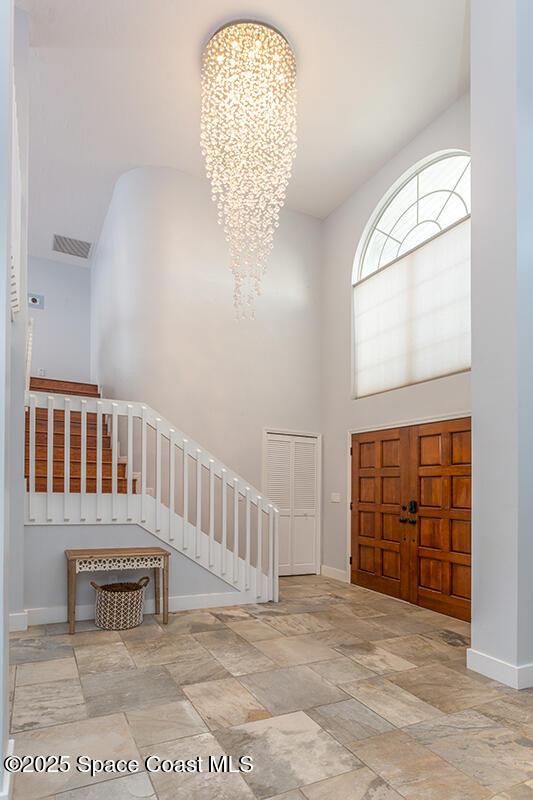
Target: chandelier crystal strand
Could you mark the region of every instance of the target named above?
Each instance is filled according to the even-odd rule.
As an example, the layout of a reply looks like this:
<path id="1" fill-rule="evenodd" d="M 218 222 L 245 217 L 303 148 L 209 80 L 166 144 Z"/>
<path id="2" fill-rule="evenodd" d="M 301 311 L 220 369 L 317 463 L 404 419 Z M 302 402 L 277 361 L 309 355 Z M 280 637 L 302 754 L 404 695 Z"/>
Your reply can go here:
<path id="1" fill-rule="evenodd" d="M 261 285 L 282 208 L 296 150 L 296 63 L 290 45 L 280 33 L 266 25 L 252 22 L 240 22 L 223 27 L 209 41 L 203 55 L 202 82 L 201 146 L 212 187 L 213 199 L 217 204 L 219 224 L 223 225 L 230 252 L 231 267 L 234 277 L 234 303 L 238 317 L 254 317 L 254 298 L 261 293 Z"/>

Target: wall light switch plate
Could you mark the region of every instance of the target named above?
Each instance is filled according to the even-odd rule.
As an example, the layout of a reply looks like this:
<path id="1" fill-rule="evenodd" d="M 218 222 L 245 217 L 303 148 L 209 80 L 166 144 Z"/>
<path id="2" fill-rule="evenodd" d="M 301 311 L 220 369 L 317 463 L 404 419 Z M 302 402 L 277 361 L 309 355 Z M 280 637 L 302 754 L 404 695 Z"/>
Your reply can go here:
<path id="1" fill-rule="evenodd" d="M 336 492 L 332 493 L 331 494 L 330 498 L 332 503 L 340 503 L 341 501 L 341 497 L 340 493 L 334 493 Z"/>
<path id="2" fill-rule="evenodd" d="M 44 295 L 40 295 L 31 293 L 28 293 L 28 307 L 41 310 L 44 310 Z"/>

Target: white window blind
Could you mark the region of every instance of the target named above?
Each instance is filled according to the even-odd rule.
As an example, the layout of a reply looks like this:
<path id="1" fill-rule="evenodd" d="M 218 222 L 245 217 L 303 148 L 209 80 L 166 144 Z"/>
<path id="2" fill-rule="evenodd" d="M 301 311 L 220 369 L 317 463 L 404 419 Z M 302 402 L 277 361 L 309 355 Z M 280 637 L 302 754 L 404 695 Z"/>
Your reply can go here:
<path id="1" fill-rule="evenodd" d="M 471 363 L 470 346 L 470 217 L 354 285 L 354 323 L 355 327 L 354 370 L 356 397 L 362 397 L 468 369 Z"/>

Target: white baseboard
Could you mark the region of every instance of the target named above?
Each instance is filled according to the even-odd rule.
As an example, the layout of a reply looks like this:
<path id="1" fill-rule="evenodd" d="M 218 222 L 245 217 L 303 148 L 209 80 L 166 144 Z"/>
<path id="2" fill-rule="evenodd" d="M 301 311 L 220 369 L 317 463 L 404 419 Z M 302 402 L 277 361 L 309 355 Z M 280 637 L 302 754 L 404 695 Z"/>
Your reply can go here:
<path id="1" fill-rule="evenodd" d="M 214 593 L 169 597 L 169 611 L 177 611 L 253 603 L 259 602 L 253 591 L 243 592 L 229 591 L 220 593 Z M 10 631 L 17 631 L 26 630 L 29 625 L 40 625 L 67 621 L 67 610 L 66 606 L 33 608 L 27 609 L 23 612 L 10 614 Z M 76 610 L 76 620 L 82 620 L 94 619 L 94 604 L 88 605 L 77 605 Z M 145 614 L 154 613 L 155 603 L 153 598 L 147 600 L 145 606 Z M 25 618 L 25 623 L 22 627 L 23 618 Z"/>
<path id="2" fill-rule="evenodd" d="M 347 583 L 351 582 L 347 571 L 331 567 L 326 565 L 321 565 L 321 573 L 324 577 L 336 580 Z"/>
<path id="3" fill-rule="evenodd" d="M 533 687 L 533 663 L 518 666 L 470 648 L 467 651 L 467 667 L 472 670 L 484 675 L 492 679 L 516 689 L 524 689 Z"/>
<path id="4" fill-rule="evenodd" d="M 3 770 L 2 784 L 0 788 L 0 800 L 10 800 L 12 793 L 12 773 Z M 14 754 L 14 739 L 9 739 L 8 742 L 4 758 Z"/>

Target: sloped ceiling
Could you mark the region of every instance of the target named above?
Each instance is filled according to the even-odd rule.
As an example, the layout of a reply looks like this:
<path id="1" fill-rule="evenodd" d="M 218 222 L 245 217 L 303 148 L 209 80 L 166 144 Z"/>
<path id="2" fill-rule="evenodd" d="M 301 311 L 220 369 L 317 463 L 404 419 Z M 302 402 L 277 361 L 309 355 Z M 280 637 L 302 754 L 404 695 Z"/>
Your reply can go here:
<path id="1" fill-rule="evenodd" d="M 32 50 L 30 60 L 30 254 L 50 258 L 53 232 L 93 242 L 97 239 L 117 176 L 130 168 L 142 165 L 171 166 L 197 176 L 205 176 L 199 145 L 200 61 L 203 44 L 220 25 L 233 19 L 251 18 L 269 22 L 284 32 L 297 52 L 299 107 L 299 148 L 288 196 L 288 207 L 322 218 L 326 216 L 422 128 L 469 88 L 468 0 L 249 0 L 246 4 L 222 0 L 21 0 L 20 5 L 29 13 Z"/>

